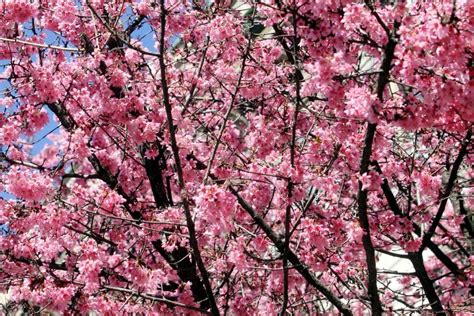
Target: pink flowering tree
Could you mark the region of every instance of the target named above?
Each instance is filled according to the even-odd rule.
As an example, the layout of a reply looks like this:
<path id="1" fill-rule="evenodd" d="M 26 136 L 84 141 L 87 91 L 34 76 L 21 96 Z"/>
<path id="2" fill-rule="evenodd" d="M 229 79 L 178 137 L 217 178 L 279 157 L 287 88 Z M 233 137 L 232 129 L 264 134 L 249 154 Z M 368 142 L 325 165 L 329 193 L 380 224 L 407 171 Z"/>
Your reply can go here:
<path id="1" fill-rule="evenodd" d="M 474 308 L 469 299 L 474 287 L 472 228 L 474 157 L 472 134 L 474 118 L 474 2 L 465 0 L 413 1 L 294 0 L 188 1 L 160 0 L 6 0 L 0 2 L 0 227 L 0 290 L 10 296 L 3 313 L 22 310 L 33 314 L 46 310 L 67 314 L 84 314 L 93 311 L 100 315 L 139 314 L 317 315 L 345 315 L 423 312 L 466 314 Z"/>

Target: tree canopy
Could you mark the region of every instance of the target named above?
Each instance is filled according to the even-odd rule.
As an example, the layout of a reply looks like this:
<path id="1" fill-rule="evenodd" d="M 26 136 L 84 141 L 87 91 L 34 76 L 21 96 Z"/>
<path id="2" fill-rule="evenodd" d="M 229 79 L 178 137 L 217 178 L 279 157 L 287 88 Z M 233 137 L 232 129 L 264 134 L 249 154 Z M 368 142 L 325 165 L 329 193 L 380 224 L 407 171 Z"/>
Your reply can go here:
<path id="1" fill-rule="evenodd" d="M 427 1 L 279 0 L 200 1 L 150 0 L 5 0 L 0 3 L 0 285 L 0 291 L 10 295 L 4 313 L 21 309 L 34 314 L 46 310 L 67 314 L 96 313 L 100 315 L 136 314 L 319 315 L 403 314 L 429 311 L 440 315 L 469 313 L 473 309 L 474 263 L 472 237 L 474 153 L 472 138 L 474 115 L 474 1 L 456 0 Z"/>

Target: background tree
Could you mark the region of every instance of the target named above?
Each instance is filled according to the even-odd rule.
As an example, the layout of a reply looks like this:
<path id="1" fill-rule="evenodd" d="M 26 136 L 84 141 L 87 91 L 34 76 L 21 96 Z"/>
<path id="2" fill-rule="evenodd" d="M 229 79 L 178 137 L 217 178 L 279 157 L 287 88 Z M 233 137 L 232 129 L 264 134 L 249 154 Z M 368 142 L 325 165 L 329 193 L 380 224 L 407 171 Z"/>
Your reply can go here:
<path id="1" fill-rule="evenodd" d="M 0 286 L 11 295 L 6 313 L 19 307 L 35 313 L 45 309 L 66 313 L 225 314 L 360 314 L 368 310 L 374 315 L 431 310 L 437 314 L 468 313 L 473 307 L 468 298 L 472 289 L 472 165 L 473 81 L 474 1 L 398 1 L 300 0 L 230 1 L 7 0 L 0 3 L 0 57 L 3 69 L 0 126 L 0 188 L 3 192 L 0 202 Z M 410 271 L 383 267 L 390 256 L 409 263 Z"/>

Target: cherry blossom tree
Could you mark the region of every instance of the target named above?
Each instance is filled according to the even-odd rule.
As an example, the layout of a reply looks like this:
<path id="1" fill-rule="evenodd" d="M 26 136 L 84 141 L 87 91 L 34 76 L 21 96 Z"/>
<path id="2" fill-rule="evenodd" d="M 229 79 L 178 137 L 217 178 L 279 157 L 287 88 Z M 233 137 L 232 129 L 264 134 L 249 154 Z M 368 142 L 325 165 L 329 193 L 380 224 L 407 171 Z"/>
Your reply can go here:
<path id="1" fill-rule="evenodd" d="M 474 119 L 474 2 L 465 0 L 409 1 L 297 0 L 185 1 L 163 0 L 5 0 L 0 2 L 1 113 L 0 118 L 0 290 L 10 296 L 3 312 L 9 313 L 21 308 L 30 314 L 48 310 L 66 314 L 85 314 L 92 311 L 100 315 L 137 314 L 317 315 L 395 314 L 425 312 L 466 315 L 473 309 L 474 264 L 471 215 L 474 204 L 472 131 Z M 385 259 L 406 261 L 410 269 L 401 271 L 399 264 L 386 268 Z"/>

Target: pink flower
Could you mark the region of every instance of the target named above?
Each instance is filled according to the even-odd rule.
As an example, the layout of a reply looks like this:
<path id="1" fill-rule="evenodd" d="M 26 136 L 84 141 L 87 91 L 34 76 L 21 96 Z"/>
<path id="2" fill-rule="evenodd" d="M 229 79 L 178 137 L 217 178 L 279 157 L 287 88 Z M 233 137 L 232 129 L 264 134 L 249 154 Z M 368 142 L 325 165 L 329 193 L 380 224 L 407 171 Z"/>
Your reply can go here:
<path id="1" fill-rule="evenodd" d="M 37 10 L 34 6 L 34 4 L 27 0 L 6 0 L 3 5 L 4 5 L 6 10 L 8 14 L 8 18 L 16 22 L 21 23 L 25 22 L 31 18 L 36 15 Z"/>
<path id="2" fill-rule="evenodd" d="M 365 173 L 359 177 L 360 180 L 362 184 L 362 189 L 365 190 L 376 190 L 380 188 L 382 181 L 382 180 L 378 173 L 371 171 L 367 172 L 369 173 Z"/>
<path id="3" fill-rule="evenodd" d="M 122 87 L 126 84 L 127 80 L 127 75 L 122 71 L 118 69 L 115 69 L 111 75 L 110 78 L 110 82 L 112 86 L 117 87 Z"/>
<path id="4" fill-rule="evenodd" d="M 268 243 L 264 236 L 258 235 L 254 240 L 254 245 L 255 249 L 259 252 L 265 252 L 267 251 Z"/>
<path id="5" fill-rule="evenodd" d="M 422 240 L 420 239 L 414 239 L 416 240 L 411 240 L 405 243 L 405 245 L 404 249 L 408 252 L 414 252 L 418 251 L 419 247 L 421 246 Z"/>
<path id="6" fill-rule="evenodd" d="M 8 191 L 17 197 L 25 200 L 32 201 L 38 201 L 42 200 L 47 197 L 48 193 L 50 190 L 51 180 L 41 174 L 36 172 L 30 173 L 25 173 L 24 169 L 17 168 L 12 172 L 10 173 L 7 187 L 6 187 Z"/>

